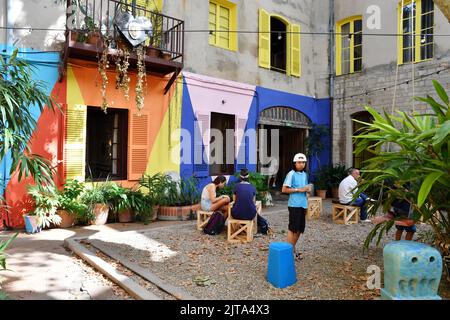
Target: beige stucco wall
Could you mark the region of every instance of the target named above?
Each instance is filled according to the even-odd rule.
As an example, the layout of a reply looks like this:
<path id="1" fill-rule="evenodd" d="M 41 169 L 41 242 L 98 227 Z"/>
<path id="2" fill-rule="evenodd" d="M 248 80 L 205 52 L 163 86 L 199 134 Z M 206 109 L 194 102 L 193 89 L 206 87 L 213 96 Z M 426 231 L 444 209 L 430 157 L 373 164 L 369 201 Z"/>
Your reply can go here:
<path id="1" fill-rule="evenodd" d="M 363 15 L 363 33 L 394 34 L 398 34 L 398 17 L 398 1 L 392 0 L 335 0 L 334 13 L 336 22 L 351 16 L 358 15 Z M 397 36 L 384 37 L 372 36 L 367 35 L 363 37 L 363 68 L 370 68 L 375 66 L 393 63 L 397 63 Z M 367 10 L 372 5 L 377 5 L 381 10 L 381 30 L 372 30 L 368 29 L 367 22 L 368 17 Z M 435 34 L 450 34 L 450 25 L 441 11 L 435 5 Z M 450 52 L 450 37 L 435 37 L 435 58 L 439 59 L 444 56 L 448 56 Z"/>
<path id="2" fill-rule="evenodd" d="M 396 110 L 426 112 L 427 108 L 423 103 L 413 102 L 413 97 L 430 95 L 438 99 L 431 80 L 438 80 L 450 93 L 450 42 L 450 38 L 435 36 L 435 51 L 434 58 L 428 61 L 413 64 L 404 64 L 397 67 L 397 37 L 379 37 L 363 36 L 363 68 L 362 72 L 349 75 L 343 75 L 335 78 L 333 118 L 333 149 L 332 154 L 334 163 L 343 163 L 349 166 L 353 165 L 352 115 L 363 110 L 365 105 L 369 105 L 380 112 Z M 335 17 L 336 21 L 355 15 L 364 15 L 363 32 L 368 33 L 397 33 L 397 1 L 373 0 L 335 0 Z M 368 30 L 366 22 L 368 16 L 365 11 L 371 5 L 378 5 L 381 10 L 381 30 Z M 443 34 L 450 35 L 450 24 L 439 9 L 435 6 L 435 35 Z M 378 88 L 387 88 L 385 90 L 364 94 Z M 394 94 L 396 98 L 393 108 Z M 413 87 L 413 75 L 415 79 Z M 446 70 L 437 74 L 441 70 Z"/>
<path id="3" fill-rule="evenodd" d="M 328 97 L 328 35 L 322 36 L 302 35 L 301 41 L 302 53 L 302 76 L 298 78 L 290 76 L 258 67 L 258 33 L 242 33 L 238 35 L 238 52 L 222 49 L 208 44 L 208 32 L 186 32 L 185 37 L 185 70 L 192 72 L 288 92 L 321 98 Z M 329 11 L 328 0 L 250 0 L 233 0 L 237 5 L 238 20 L 237 25 L 238 30 L 253 31 L 258 31 L 258 11 L 261 7 L 270 13 L 278 14 L 286 18 L 292 23 L 300 24 L 303 32 L 326 32 L 328 28 Z M 204 0 L 180 0 L 176 1 L 164 1 L 164 13 L 185 20 L 187 30 L 208 30 L 209 1 Z"/>
<path id="4" fill-rule="evenodd" d="M 29 29 L 14 30 L 14 34 L 13 41 L 17 41 L 16 46 L 23 48 L 27 48 L 37 50 L 59 50 L 64 40 L 64 32 L 62 31 L 65 27 L 65 6 L 58 0 L 12 0 L 12 21 L 15 28 L 27 28 L 32 27 L 35 29 L 30 31 Z M 0 17 L 1 25 L 6 25 L 6 0 L 0 0 Z M 2 30 L 0 37 L 0 43 L 6 43 L 6 31 Z M 36 29 L 61 29 L 59 30 L 38 30 Z"/>

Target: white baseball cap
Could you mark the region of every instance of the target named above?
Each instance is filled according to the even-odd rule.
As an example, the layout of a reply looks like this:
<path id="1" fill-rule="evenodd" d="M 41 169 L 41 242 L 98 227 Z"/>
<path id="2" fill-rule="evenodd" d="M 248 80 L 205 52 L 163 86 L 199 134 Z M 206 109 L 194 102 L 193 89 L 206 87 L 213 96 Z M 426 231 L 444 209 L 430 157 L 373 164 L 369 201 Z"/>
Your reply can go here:
<path id="1" fill-rule="evenodd" d="M 307 162 L 307 158 L 306 157 L 303 153 L 299 153 L 294 156 L 293 160 L 294 164 L 296 162 Z"/>

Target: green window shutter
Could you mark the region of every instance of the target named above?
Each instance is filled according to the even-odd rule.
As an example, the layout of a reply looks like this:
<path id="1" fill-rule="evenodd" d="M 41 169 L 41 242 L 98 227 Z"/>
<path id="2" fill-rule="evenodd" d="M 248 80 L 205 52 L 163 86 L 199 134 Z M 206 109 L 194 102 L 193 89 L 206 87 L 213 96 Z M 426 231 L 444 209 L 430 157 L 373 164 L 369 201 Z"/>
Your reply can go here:
<path id="1" fill-rule="evenodd" d="M 301 42 L 300 29 L 301 31 L 300 25 L 292 24 L 291 27 L 291 65 L 290 72 L 292 76 L 300 77 L 301 75 Z"/>
<path id="2" fill-rule="evenodd" d="M 79 181 L 85 181 L 86 145 L 86 133 L 87 111 L 87 105 L 68 105 L 66 117 L 66 132 L 64 152 L 65 174 L 66 179 L 75 179 Z"/>
<path id="3" fill-rule="evenodd" d="M 264 9 L 260 9 L 259 12 L 259 66 L 261 67 L 270 69 L 271 62 L 270 55 L 270 15 Z"/>

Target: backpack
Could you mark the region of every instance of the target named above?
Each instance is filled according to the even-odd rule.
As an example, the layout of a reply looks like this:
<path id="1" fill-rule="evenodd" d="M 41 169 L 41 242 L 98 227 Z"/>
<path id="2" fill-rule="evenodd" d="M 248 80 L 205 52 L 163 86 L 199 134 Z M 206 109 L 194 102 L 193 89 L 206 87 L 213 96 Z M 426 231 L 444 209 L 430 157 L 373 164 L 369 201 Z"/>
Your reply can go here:
<path id="1" fill-rule="evenodd" d="M 270 227 L 268 221 L 264 218 L 261 215 L 257 214 L 257 223 L 258 233 L 265 234 L 265 235 L 269 233 Z"/>
<path id="2" fill-rule="evenodd" d="M 215 211 L 211 216 L 203 230 L 205 234 L 212 235 L 217 235 L 221 233 L 223 229 L 225 224 L 225 220 L 223 215 L 221 212 Z"/>

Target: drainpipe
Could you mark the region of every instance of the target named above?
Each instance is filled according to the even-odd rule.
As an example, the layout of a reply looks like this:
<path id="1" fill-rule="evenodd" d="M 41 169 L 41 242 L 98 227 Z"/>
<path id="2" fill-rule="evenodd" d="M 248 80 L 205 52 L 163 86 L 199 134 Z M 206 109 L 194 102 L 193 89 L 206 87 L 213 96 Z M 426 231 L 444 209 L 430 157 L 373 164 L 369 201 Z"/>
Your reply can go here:
<path id="1" fill-rule="evenodd" d="M 333 162 L 333 125 L 334 125 L 333 121 L 334 99 L 334 92 L 335 84 L 334 80 L 335 60 L 335 37 L 333 33 L 335 29 L 334 26 L 335 22 L 334 15 L 334 8 L 335 2 L 334 0 L 330 0 L 329 3 L 330 16 L 329 21 L 329 50 L 330 54 L 329 61 L 329 87 L 330 109 L 330 157 L 331 165 Z"/>
<path id="2" fill-rule="evenodd" d="M 12 46 L 14 34 L 12 29 L 14 26 L 12 14 L 12 0 L 6 0 L 6 27 L 7 25 L 6 34 L 6 46 L 7 52 L 13 51 L 7 46 Z"/>

